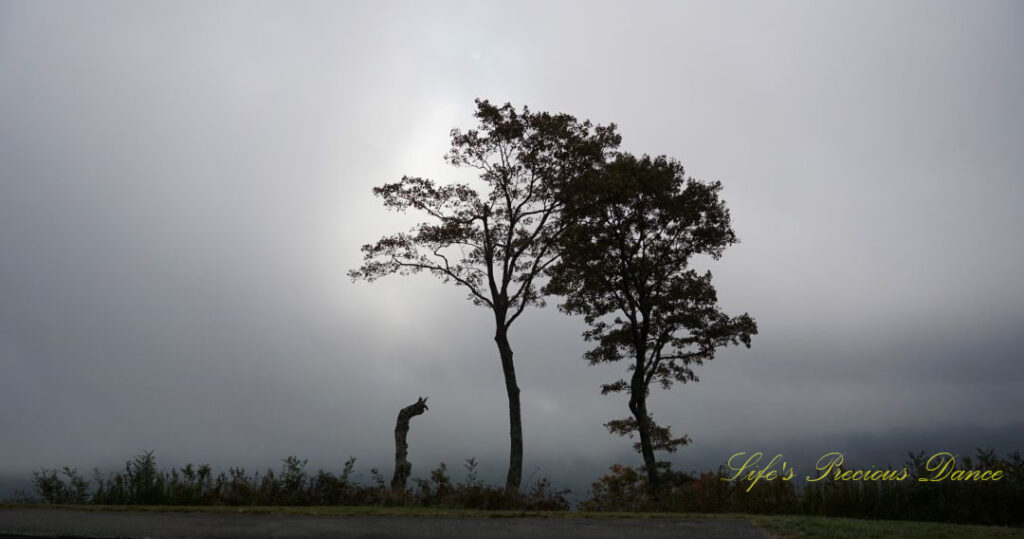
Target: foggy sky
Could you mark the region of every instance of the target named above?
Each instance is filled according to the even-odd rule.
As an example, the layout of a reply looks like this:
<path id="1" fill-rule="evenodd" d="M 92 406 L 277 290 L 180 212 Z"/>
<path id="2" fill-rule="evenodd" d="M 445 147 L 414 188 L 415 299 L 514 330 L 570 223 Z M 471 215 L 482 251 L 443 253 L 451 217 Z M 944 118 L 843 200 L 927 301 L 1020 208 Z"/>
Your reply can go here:
<path id="1" fill-rule="evenodd" d="M 162 466 L 193 462 L 266 468 L 288 455 L 308 457 L 313 468 L 338 469 L 348 455 L 390 471 L 395 414 L 418 396 L 430 396 L 430 411 L 412 423 L 409 445 L 414 477 L 443 459 L 452 467 L 475 455 L 487 480 L 504 477 L 508 447 L 507 403 L 489 313 L 427 275 L 352 284 L 344 273 L 360 263 L 359 246 L 411 225 L 418 216 L 388 213 L 369 190 L 407 174 L 449 182 L 473 177 L 443 164 L 451 127 L 473 128 L 474 97 L 619 125 L 625 151 L 675 156 L 695 178 L 721 181 L 740 242 L 710 264 L 725 312 L 752 314 L 760 327 L 751 349 L 727 349 L 697 372 L 702 381 L 652 393 L 653 416 L 696 442 L 671 458 L 685 469 L 716 466 L 735 451 L 805 452 L 843 450 L 900 461 L 908 450 L 1024 449 L 1024 283 L 1024 151 L 1024 6 L 1014 2 L 446 3 L 0 2 L 0 475 L 15 476 L 45 466 L 113 469 L 138 452 L 154 449 Z M 621 377 L 625 365 L 590 367 L 582 361 L 581 321 L 560 315 L 552 303 L 546 309 L 527 311 L 510 333 L 522 392 L 527 475 L 547 475 L 576 487 L 615 462 L 640 465 L 628 441 L 608 434 L 601 423 L 627 415 L 625 395 L 601 397 L 598 385 Z"/>

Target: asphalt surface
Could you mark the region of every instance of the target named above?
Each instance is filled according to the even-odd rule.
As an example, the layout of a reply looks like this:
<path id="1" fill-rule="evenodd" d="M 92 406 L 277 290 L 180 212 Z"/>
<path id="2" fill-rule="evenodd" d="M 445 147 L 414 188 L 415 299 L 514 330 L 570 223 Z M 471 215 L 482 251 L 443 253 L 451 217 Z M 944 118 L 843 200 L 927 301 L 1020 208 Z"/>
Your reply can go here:
<path id="1" fill-rule="evenodd" d="M 370 539 L 475 538 L 482 537 L 500 539 L 508 538 L 625 539 L 636 537 L 646 539 L 678 538 L 697 539 L 768 539 L 768 535 L 746 522 L 723 520 L 625 519 L 467 518 L 346 516 L 337 517 L 235 514 L 187 513 L 98 512 L 38 509 L 0 509 L 0 538 L 50 537 L 69 538 L 209 538 L 227 539 L 260 537 L 273 538 L 353 538 Z"/>

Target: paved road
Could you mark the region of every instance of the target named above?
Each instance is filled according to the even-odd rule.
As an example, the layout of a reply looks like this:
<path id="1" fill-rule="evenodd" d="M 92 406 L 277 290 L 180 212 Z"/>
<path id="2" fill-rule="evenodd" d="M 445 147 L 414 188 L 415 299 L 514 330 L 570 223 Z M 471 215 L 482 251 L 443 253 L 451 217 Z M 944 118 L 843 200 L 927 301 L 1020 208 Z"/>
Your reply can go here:
<path id="1" fill-rule="evenodd" d="M 634 537 L 646 539 L 678 538 L 697 539 L 767 539 L 768 535 L 746 522 L 718 520 L 619 519 L 456 518 L 420 517 L 332 517 L 277 515 L 182 513 L 96 512 L 36 509 L 0 509 L 0 538 L 46 537 L 159 538 L 211 538 L 226 539 L 259 537 L 288 539 L 299 538 L 419 539 L 428 538 L 519 538 L 540 539 L 547 538 L 626 539 Z"/>

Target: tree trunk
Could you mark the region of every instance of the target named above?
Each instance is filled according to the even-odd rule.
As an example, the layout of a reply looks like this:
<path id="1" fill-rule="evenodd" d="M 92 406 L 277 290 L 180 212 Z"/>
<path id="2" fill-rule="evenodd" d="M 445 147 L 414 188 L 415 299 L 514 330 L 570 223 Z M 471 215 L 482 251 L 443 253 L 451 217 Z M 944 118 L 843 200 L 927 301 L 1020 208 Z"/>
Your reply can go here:
<path id="1" fill-rule="evenodd" d="M 660 481 L 650 433 L 651 423 L 646 407 L 647 388 L 643 381 L 643 372 L 640 368 L 634 372 L 631 382 L 629 407 L 637 422 L 642 454 L 648 478 L 650 494 L 656 494 L 660 486 Z"/>
<path id="2" fill-rule="evenodd" d="M 509 344 L 503 321 L 499 321 L 495 336 L 495 340 L 499 350 L 509 404 L 510 430 L 510 461 L 505 488 L 507 496 L 512 497 L 519 493 L 522 475 L 523 451 L 523 444 L 520 400 L 513 359 L 513 352 Z"/>
<path id="3" fill-rule="evenodd" d="M 410 420 L 414 416 L 422 414 L 428 409 L 426 405 L 426 398 L 420 397 L 417 402 L 404 408 L 399 412 L 395 429 L 395 439 L 396 449 L 394 474 L 391 484 L 391 490 L 397 492 L 405 489 L 405 484 L 411 472 L 412 465 L 407 459 L 407 451 L 408 447 L 406 439 Z"/>

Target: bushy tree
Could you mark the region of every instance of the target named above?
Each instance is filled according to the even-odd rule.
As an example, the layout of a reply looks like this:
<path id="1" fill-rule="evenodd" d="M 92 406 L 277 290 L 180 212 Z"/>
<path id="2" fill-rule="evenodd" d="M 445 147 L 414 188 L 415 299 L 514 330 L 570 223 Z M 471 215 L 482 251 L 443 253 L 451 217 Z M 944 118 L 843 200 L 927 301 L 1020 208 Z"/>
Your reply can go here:
<path id="1" fill-rule="evenodd" d="M 478 170 L 482 192 L 467 184 L 437 185 L 433 180 L 404 176 L 400 181 L 375 188 L 373 193 L 382 198 L 385 207 L 398 211 L 417 210 L 429 219 L 407 232 L 390 235 L 363 247 L 364 264 L 349 274 L 351 278 L 372 281 L 387 275 L 426 272 L 445 282 L 461 286 L 474 304 L 487 307 L 493 316 L 496 342 L 504 376 L 510 416 L 510 461 L 505 490 L 510 494 L 518 492 L 522 475 L 523 446 L 519 392 L 509 337 L 510 328 L 528 306 L 544 304 L 537 278 L 558 259 L 557 241 L 566 224 L 561 217 L 565 201 L 555 195 L 567 184 L 584 183 L 604 162 L 620 141 L 614 126 L 596 126 L 565 114 L 534 113 L 525 108 L 520 111 L 508 104 L 499 107 L 477 99 L 478 129 L 463 132 L 457 129 L 451 132 L 451 150 L 445 158 L 451 165 Z"/>
<path id="2" fill-rule="evenodd" d="M 599 179 L 569 187 L 562 195 L 567 205 L 565 231 L 560 237 L 561 259 L 549 268 L 551 279 L 545 290 L 565 297 L 559 308 L 570 314 L 582 315 L 589 326 L 583 337 L 597 345 L 584 355 L 591 364 L 627 360 L 630 376 L 602 386 L 602 393 L 628 391 L 631 416 L 605 424 L 611 432 L 626 436 L 640 435 L 636 448 L 642 453 L 651 491 L 658 490 L 659 480 L 654 450 L 673 451 L 689 442 L 688 436 L 673 438 L 668 427 L 657 425 L 648 409 L 647 399 L 652 382 L 668 390 L 674 382 L 694 382 L 699 379 L 692 368 L 714 358 L 716 350 L 725 345 L 742 343 L 749 347 L 757 326 L 749 314 L 731 317 L 720 311 L 710 272 L 699 273 L 689 267 L 696 254 L 719 258 L 726 247 L 737 241 L 727 208 L 719 196 L 721 185 L 686 178 L 681 164 L 664 156 L 655 158 L 621 154 L 606 166 Z"/>

